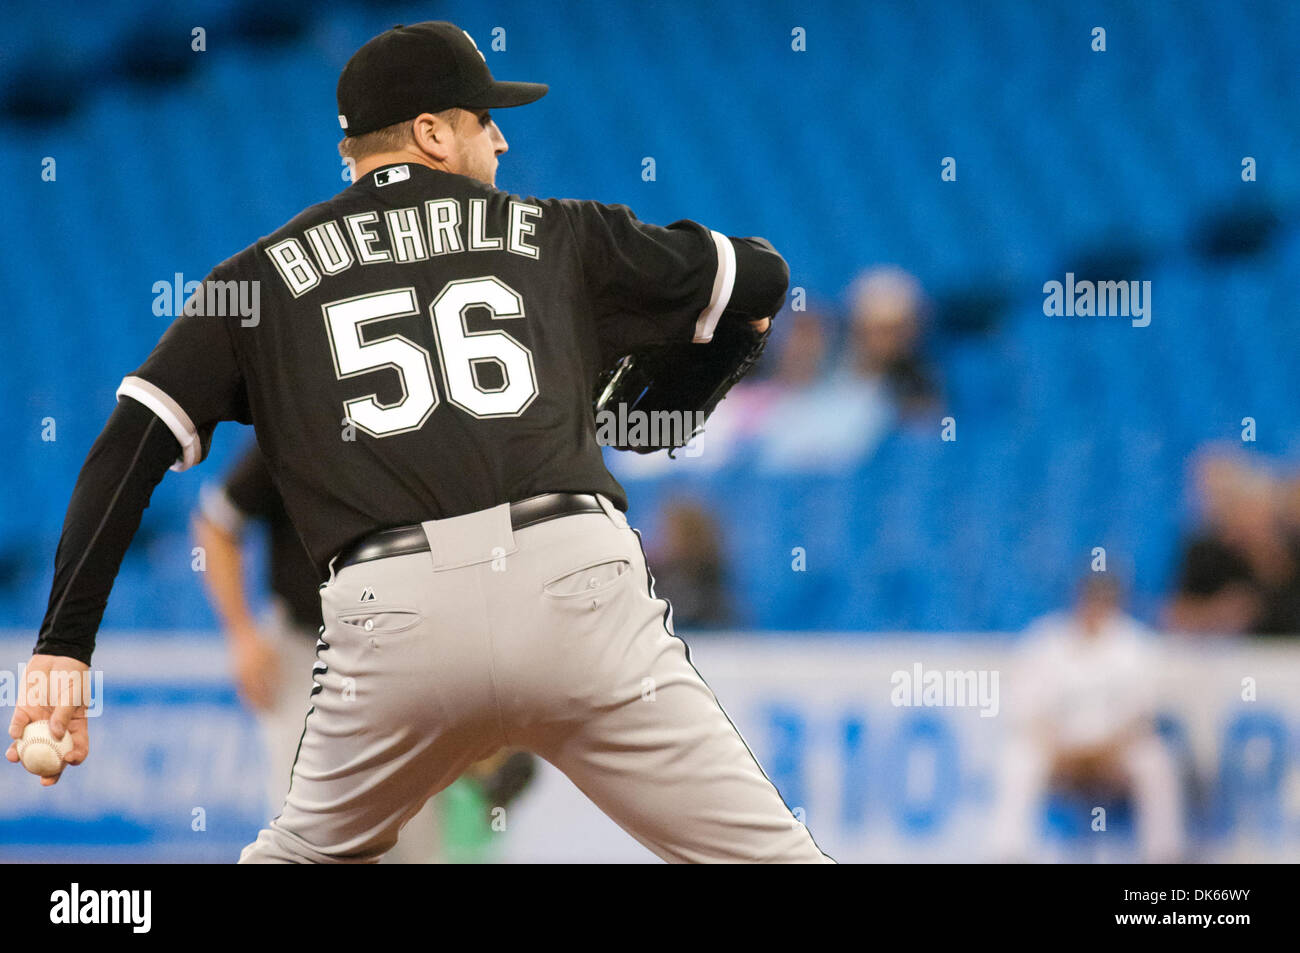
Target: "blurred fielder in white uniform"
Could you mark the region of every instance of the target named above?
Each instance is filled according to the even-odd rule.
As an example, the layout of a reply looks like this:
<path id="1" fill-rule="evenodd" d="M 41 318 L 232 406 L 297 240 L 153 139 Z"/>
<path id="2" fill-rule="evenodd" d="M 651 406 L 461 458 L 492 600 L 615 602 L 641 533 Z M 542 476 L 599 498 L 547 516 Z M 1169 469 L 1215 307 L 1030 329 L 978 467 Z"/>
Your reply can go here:
<path id="1" fill-rule="evenodd" d="M 221 620 L 230 648 L 235 679 L 241 696 L 257 716 L 267 755 L 265 790 L 268 820 L 281 813 L 312 687 L 312 669 L 316 661 L 316 642 L 322 622 L 316 573 L 286 511 L 259 448 L 251 444 L 223 483 L 206 485 L 194 521 L 195 536 L 206 552 L 207 568 L 204 576 L 211 602 Z M 250 521 L 263 523 L 267 531 L 267 568 L 272 599 L 261 619 L 255 619 L 246 590 L 242 552 L 245 531 Z M 385 863 L 434 863 L 439 855 L 439 823 L 432 800 L 403 830 L 397 845 L 383 858 Z"/>
<path id="2" fill-rule="evenodd" d="M 1006 861 L 1035 860 L 1046 794 L 1057 787 L 1078 790 L 1114 789 L 1128 793 L 1134 803 L 1136 833 L 1143 862 L 1174 862 L 1182 858 L 1184 843 L 1183 797 L 1176 763 L 1155 731 L 1155 688 L 1161 660 L 1148 630 L 1121 610 L 1119 587 L 1112 576 L 1094 572 L 1082 583 L 1074 611 L 1050 615 L 1029 626 L 1012 675 L 1010 702 L 1004 709 L 1010 719 L 1010 735 L 1002 754 L 992 836 L 995 859 Z"/>

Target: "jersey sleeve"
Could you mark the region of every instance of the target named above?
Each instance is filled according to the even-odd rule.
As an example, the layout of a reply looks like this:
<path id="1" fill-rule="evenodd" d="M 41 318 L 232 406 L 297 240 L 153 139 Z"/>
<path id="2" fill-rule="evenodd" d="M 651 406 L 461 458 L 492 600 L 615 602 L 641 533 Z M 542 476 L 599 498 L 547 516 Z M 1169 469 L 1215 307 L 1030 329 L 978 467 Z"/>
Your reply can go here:
<path id="1" fill-rule="evenodd" d="M 209 284 L 223 279 L 215 269 L 188 301 L 185 310 L 166 331 L 142 366 L 123 379 L 116 392 L 118 397 L 128 396 L 147 407 L 166 425 L 181 446 L 181 456 L 170 468 L 181 472 L 206 458 L 215 424 L 225 419 L 251 423 L 244 385 L 227 317 L 207 314 L 203 305 Z"/>
<path id="2" fill-rule="evenodd" d="M 648 316 L 662 329 L 665 339 L 679 339 L 688 334 L 696 341 L 707 341 L 730 296 L 735 276 L 735 255 L 728 238 L 695 222 L 682 220 L 665 227 L 641 222 L 626 206 L 567 200 L 560 203 L 574 232 L 588 296 L 597 315 Z"/>
<path id="3" fill-rule="evenodd" d="M 666 340 L 681 340 L 688 332 L 695 343 L 709 343 L 724 312 L 748 319 L 771 317 L 782 307 L 789 281 L 789 266 L 765 239 L 731 237 L 686 219 L 664 227 L 642 222 L 625 206 L 570 200 L 561 202 L 576 238 L 586 286 L 597 316 L 629 321 L 640 328 L 629 328 L 628 339 L 645 338 L 648 318 L 652 332 Z"/>

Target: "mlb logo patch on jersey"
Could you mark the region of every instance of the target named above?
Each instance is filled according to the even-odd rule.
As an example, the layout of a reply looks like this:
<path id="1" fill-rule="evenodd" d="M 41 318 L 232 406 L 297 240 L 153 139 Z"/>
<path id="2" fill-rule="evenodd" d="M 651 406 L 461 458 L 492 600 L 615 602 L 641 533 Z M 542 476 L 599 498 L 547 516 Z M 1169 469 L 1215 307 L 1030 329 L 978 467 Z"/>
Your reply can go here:
<path id="1" fill-rule="evenodd" d="M 374 179 L 376 186 L 383 186 L 397 182 L 408 180 L 410 176 L 408 165 L 401 165 L 377 171 L 374 174 Z"/>

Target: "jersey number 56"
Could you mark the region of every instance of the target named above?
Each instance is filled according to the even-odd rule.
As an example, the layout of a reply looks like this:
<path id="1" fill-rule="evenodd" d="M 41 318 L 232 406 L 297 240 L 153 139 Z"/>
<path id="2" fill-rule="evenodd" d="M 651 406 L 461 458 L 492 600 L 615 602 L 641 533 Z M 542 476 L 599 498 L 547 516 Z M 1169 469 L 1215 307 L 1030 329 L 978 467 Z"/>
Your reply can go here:
<path id="1" fill-rule="evenodd" d="M 538 394 L 532 353 L 504 330 L 469 332 L 465 315 L 472 308 L 486 308 L 494 320 L 524 318 L 522 297 L 498 278 L 488 276 L 448 282 L 429 307 L 440 369 L 450 403 L 476 418 L 514 417 L 522 414 Z M 420 313 L 415 288 L 405 287 L 331 302 L 322 306 L 337 377 L 342 380 L 383 368 L 397 369 L 402 387 L 402 399 L 387 405 L 381 404 L 374 393 L 344 402 L 345 415 L 360 429 L 377 438 L 419 429 L 440 402 L 429 351 L 398 333 L 363 343 L 362 328 L 371 322 Z M 474 370 L 479 363 L 496 363 L 503 383 L 492 390 L 480 386 Z"/>

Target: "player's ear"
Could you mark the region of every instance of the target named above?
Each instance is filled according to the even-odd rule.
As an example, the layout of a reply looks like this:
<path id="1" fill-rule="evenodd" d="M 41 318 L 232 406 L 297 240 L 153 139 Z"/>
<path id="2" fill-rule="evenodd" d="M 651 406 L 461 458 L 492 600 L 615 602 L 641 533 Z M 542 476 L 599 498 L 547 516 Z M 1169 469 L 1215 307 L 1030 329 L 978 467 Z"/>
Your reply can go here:
<path id="1" fill-rule="evenodd" d="M 453 128 L 443 117 L 432 113 L 424 113 L 413 119 L 413 131 L 416 147 L 434 159 L 444 162 L 448 161 L 453 153 L 451 143 Z"/>

